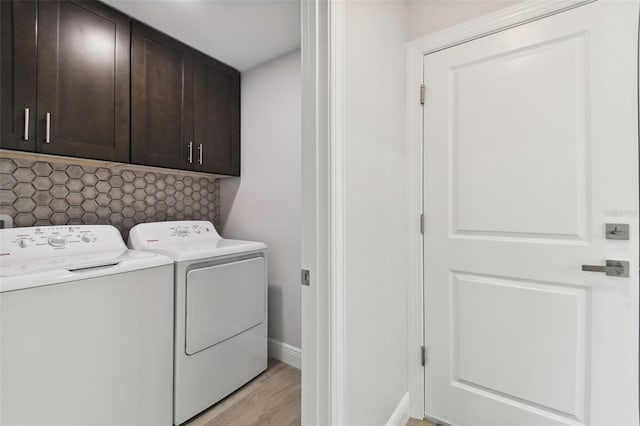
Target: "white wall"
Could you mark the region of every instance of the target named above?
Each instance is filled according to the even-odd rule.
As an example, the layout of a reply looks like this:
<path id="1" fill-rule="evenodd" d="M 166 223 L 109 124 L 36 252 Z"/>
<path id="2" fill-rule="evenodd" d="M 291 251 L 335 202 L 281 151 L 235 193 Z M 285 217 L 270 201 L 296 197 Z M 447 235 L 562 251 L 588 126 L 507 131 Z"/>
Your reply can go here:
<path id="1" fill-rule="evenodd" d="M 344 218 L 345 248 L 345 341 L 346 345 L 344 423 L 348 425 L 380 425 L 385 424 L 408 389 L 407 374 L 407 300 L 408 272 L 406 235 L 407 223 L 405 128 L 405 54 L 407 35 L 407 4 L 400 1 L 368 2 L 352 1 L 345 4 L 345 43 L 344 98 L 345 207 Z"/>
<path id="2" fill-rule="evenodd" d="M 412 40 L 480 16 L 514 5 L 519 0 L 408 0 L 409 13 L 408 28 L 409 29 L 408 40 Z"/>
<path id="3" fill-rule="evenodd" d="M 221 179 L 220 197 L 222 234 L 226 238 L 264 241 L 268 247 L 269 291 L 269 337 L 299 348 L 301 343 L 300 280 L 300 189 L 301 123 L 300 52 L 299 50 L 242 73 L 241 86 L 241 177 Z"/>

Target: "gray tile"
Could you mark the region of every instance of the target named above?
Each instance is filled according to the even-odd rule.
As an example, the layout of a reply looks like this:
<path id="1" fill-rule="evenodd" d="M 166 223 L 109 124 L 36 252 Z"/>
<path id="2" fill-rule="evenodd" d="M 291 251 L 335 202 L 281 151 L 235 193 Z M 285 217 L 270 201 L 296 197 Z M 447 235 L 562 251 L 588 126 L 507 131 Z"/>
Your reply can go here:
<path id="1" fill-rule="evenodd" d="M 49 163 L 43 162 L 37 162 L 33 164 L 31 168 L 34 173 L 38 176 L 48 176 L 53 172 L 53 168 Z"/>
<path id="2" fill-rule="evenodd" d="M 156 200 L 155 196 L 151 195 L 149 195 L 145 197 L 144 201 L 146 205 L 152 206 L 155 204 Z"/>
<path id="3" fill-rule="evenodd" d="M 183 213 L 184 213 L 186 218 L 190 217 L 194 212 L 192 207 L 188 206 L 184 208 Z"/>
<path id="4" fill-rule="evenodd" d="M 96 173 L 97 167 L 94 166 L 84 165 L 82 167 L 85 173 L 94 174 Z"/>
<path id="5" fill-rule="evenodd" d="M 187 195 L 191 195 L 193 191 L 192 187 L 186 187 L 184 190 L 184 194 Z"/>
<path id="6" fill-rule="evenodd" d="M 133 218 L 136 223 L 143 223 L 145 222 L 147 218 L 144 212 L 138 211 L 134 214 Z"/>
<path id="7" fill-rule="evenodd" d="M 175 219 L 178 220 L 185 220 L 185 216 L 183 212 L 179 211 L 177 211 L 175 215 Z"/>
<path id="8" fill-rule="evenodd" d="M 132 218 L 135 214 L 136 213 L 135 209 L 131 206 L 127 206 L 122 209 L 122 215 L 126 218 Z"/>
<path id="9" fill-rule="evenodd" d="M 121 200 L 119 199 L 113 199 L 109 204 L 109 208 L 114 212 L 120 212 L 123 208 L 124 206 Z"/>
<path id="10" fill-rule="evenodd" d="M 52 216 L 53 212 L 51 208 L 48 206 L 37 206 L 33 211 L 33 215 L 37 218 L 35 219 L 43 220 L 48 219 Z"/>
<path id="11" fill-rule="evenodd" d="M 122 227 L 127 230 L 132 228 L 132 227 L 136 225 L 136 223 L 133 218 L 131 218 L 125 217 L 122 222 Z"/>
<path id="12" fill-rule="evenodd" d="M 155 183 L 155 187 L 159 190 L 163 190 L 166 188 L 167 184 L 165 180 L 159 178 Z"/>
<path id="13" fill-rule="evenodd" d="M 15 163 L 10 159 L 4 158 L 0 158 L 0 173 L 4 174 L 5 173 L 12 173 L 17 167 Z"/>
<path id="14" fill-rule="evenodd" d="M 191 198 L 195 201 L 199 201 L 201 198 L 201 194 L 199 192 L 195 192 L 191 194 Z"/>
<path id="15" fill-rule="evenodd" d="M 134 198 L 137 200 L 144 200 L 147 194 L 146 193 L 143 189 L 136 189 L 133 194 Z"/>
<path id="16" fill-rule="evenodd" d="M 201 207 L 201 206 L 199 202 L 195 202 L 190 206 L 192 207 L 194 211 L 199 211 Z"/>
<path id="17" fill-rule="evenodd" d="M 167 219 L 167 212 L 165 211 L 157 211 L 154 217 L 154 221 L 163 221 Z"/>
<path id="18" fill-rule="evenodd" d="M 175 176 L 171 175 L 166 175 L 164 181 L 165 181 L 167 185 L 173 185 L 176 181 L 176 180 Z"/>
<path id="19" fill-rule="evenodd" d="M 132 194 L 125 194 L 121 199 L 124 205 L 127 206 L 131 206 L 134 204 L 135 200 L 135 199 Z"/>
<path id="20" fill-rule="evenodd" d="M 157 191 L 157 187 L 153 184 L 147 184 L 144 189 L 144 190 L 147 194 L 152 195 L 156 193 Z"/>
<path id="21" fill-rule="evenodd" d="M 15 194 L 19 197 L 31 197 L 35 192 L 35 188 L 29 183 L 18 183 L 17 185 L 13 187 L 13 190 Z"/>
<path id="22" fill-rule="evenodd" d="M 95 187 L 98 192 L 103 193 L 108 193 L 111 188 L 111 185 L 106 181 L 100 181 L 98 182 L 97 182 Z"/>
<path id="23" fill-rule="evenodd" d="M 83 189 L 84 185 L 80 179 L 71 178 L 66 184 L 65 184 L 70 191 L 75 192 L 79 192 Z"/>
<path id="24" fill-rule="evenodd" d="M 69 223 L 69 217 L 64 213 L 54 213 L 49 220 L 51 221 L 52 225 L 64 225 Z"/>
<path id="25" fill-rule="evenodd" d="M 17 197 L 13 191 L 9 189 L 1 189 L 0 192 L 0 206 L 4 206 L 13 205 L 13 204 L 17 198 Z"/>
<path id="26" fill-rule="evenodd" d="M 82 194 L 85 198 L 90 199 L 95 199 L 98 194 L 97 188 L 89 186 L 85 186 L 82 191 Z"/>
<path id="27" fill-rule="evenodd" d="M 120 199 L 123 197 L 124 193 L 121 189 L 122 188 L 113 188 L 109 190 L 109 196 L 113 199 Z"/>
<path id="28" fill-rule="evenodd" d="M 53 183 L 54 184 L 65 184 L 69 179 L 68 175 L 63 171 L 57 170 L 52 172 L 52 173 L 49 177 Z"/>
<path id="29" fill-rule="evenodd" d="M 147 172 L 144 176 L 145 181 L 150 184 L 155 183 L 157 180 L 157 176 L 155 173 L 151 172 Z"/>
<path id="30" fill-rule="evenodd" d="M 117 212 L 116 213 L 112 213 L 109 217 L 110 222 L 115 225 L 120 225 L 123 219 L 123 215 L 121 213 Z"/>
<path id="31" fill-rule="evenodd" d="M 96 224 L 99 218 L 98 217 L 95 213 L 87 212 L 82 217 L 82 223 L 88 225 L 92 225 Z"/>
<path id="32" fill-rule="evenodd" d="M 80 219 L 84 213 L 84 212 L 80 206 L 76 206 L 72 205 L 67 209 L 66 214 L 68 215 L 70 220 L 72 221 L 75 219 Z M 73 222 L 76 223 L 78 222 Z"/>
<path id="33" fill-rule="evenodd" d="M 133 206 L 136 211 L 139 212 L 143 212 L 145 209 L 146 207 L 146 203 L 145 205 L 144 201 L 136 201 Z"/>
<path id="34" fill-rule="evenodd" d="M 181 191 L 185 189 L 185 187 L 184 182 L 180 181 L 177 181 L 174 185 L 174 186 L 177 191 Z"/>
<path id="35" fill-rule="evenodd" d="M 18 227 L 30 226 L 34 225 L 37 219 L 30 213 L 18 213 L 14 218 L 14 225 Z"/>
<path id="36" fill-rule="evenodd" d="M 191 187 L 193 191 L 199 191 L 201 188 L 200 184 L 196 182 L 195 181 Z"/>
<path id="37" fill-rule="evenodd" d="M 96 209 L 96 213 L 99 218 L 108 218 L 111 214 L 112 213 L 110 209 L 106 206 L 100 206 Z"/>
<path id="38" fill-rule="evenodd" d="M 44 177 L 40 176 L 35 178 L 32 182 L 33 186 L 38 190 L 49 190 L 53 185 L 53 184 L 49 178 L 50 177 Z"/>
<path id="39" fill-rule="evenodd" d="M 193 185 L 193 181 L 192 177 L 188 176 L 185 176 L 183 181 L 184 181 L 185 186 L 189 186 Z"/>
<path id="40" fill-rule="evenodd" d="M 147 183 L 144 178 L 137 177 L 133 182 L 134 186 L 137 188 L 143 188 L 145 187 Z"/>
<path id="41" fill-rule="evenodd" d="M 56 198 L 65 198 L 69 193 L 70 192 L 66 186 L 62 185 L 54 185 L 51 189 L 50 191 L 52 195 Z"/>
<path id="42" fill-rule="evenodd" d="M 72 206 L 80 206 L 85 199 L 84 198 L 82 194 L 78 192 L 71 192 L 67 195 L 66 199 L 68 203 Z"/>
<path id="43" fill-rule="evenodd" d="M 165 200 L 164 200 L 167 205 L 171 207 L 171 206 L 175 206 L 176 202 L 176 198 L 174 196 L 170 195 L 166 197 Z"/>
<path id="44" fill-rule="evenodd" d="M 184 192 L 179 191 L 175 193 L 175 196 L 176 200 L 181 201 L 185 199 L 185 195 Z"/>
<path id="45" fill-rule="evenodd" d="M 70 165 L 65 170 L 67 174 L 70 178 L 78 179 L 81 178 L 84 173 L 84 172 L 81 166 L 75 165 Z"/>
<path id="46" fill-rule="evenodd" d="M 0 214 L 9 216 L 14 217 L 17 215 L 17 212 L 13 205 L 9 206 L 4 206 L 0 205 Z"/>
<path id="47" fill-rule="evenodd" d="M 81 179 L 84 184 L 88 186 L 95 186 L 98 181 L 98 179 L 96 175 L 95 174 L 85 173 L 82 177 Z"/>
<path id="48" fill-rule="evenodd" d="M 131 194 L 134 192 L 135 188 L 135 187 L 132 183 L 128 182 L 127 182 L 123 184 L 122 189 L 125 194 Z"/>
<path id="49" fill-rule="evenodd" d="M 158 200 L 165 200 L 167 195 L 165 191 L 157 191 L 155 195 L 155 198 Z"/>
<path id="50" fill-rule="evenodd" d="M 111 201 L 111 197 L 107 194 L 99 193 L 101 194 L 98 194 L 95 200 L 99 206 L 108 206 Z"/>
<path id="51" fill-rule="evenodd" d="M 83 210 L 86 212 L 94 212 L 98 209 L 98 205 L 95 200 L 91 199 L 87 199 L 83 201 L 81 205 Z"/>
<path id="52" fill-rule="evenodd" d="M 17 183 L 16 179 L 11 175 L 7 174 L 3 174 L 1 175 L 0 176 L 0 189 L 10 189 L 15 187 Z"/>
<path id="53" fill-rule="evenodd" d="M 202 206 L 200 209 L 200 213 L 205 217 L 207 217 L 209 213 L 209 209 L 205 206 Z"/>
<path id="54" fill-rule="evenodd" d="M 135 178 L 135 174 L 133 171 L 129 170 L 126 170 L 122 172 L 121 176 L 125 183 L 126 182 L 133 182 Z"/>
<path id="55" fill-rule="evenodd" d="M 57 198 L 52 201 L 50 205 L 53 211 L 57 213 L 62 213 L 66 211 L 69 206 L 69 205 L 65 199 Z"/>
<path id="56" fill-rule="evenodd" d="M 95 174 L 99 180 L 104 181 L 108 180 L 111 176 L 111 173 L 109 169 L 105 168 L 98 168 L 95 173 Z"/>
<path id="57" fill-rule="evenodd" d="M 13 173 L 14 178 L 19 182 L 30 182 L 35 178 L 35 174 L 32 172 L 30 168 L 28 168 L 18 167 Z"/>
<path id="58" fill-rule="evenodd" d="M 156 208 L 152 206 L 147 206 L 144 211 L 145 215 L 149 218 L 151 218 L 155 217 L 156 213 L 157 213 Z"/>
<path id="59" fill-rule="evenodd" d="M 187 206 L 191 206 L 193 203 L 193 199 L 190 197 L 186 197 L 184 200 L 184 204 Z"/>
<path id="60" fill-rule="evenodd" d="M 176 193 L 176 189 L 175 188 L 173 185 L 167 185 L 167 186 L 164 191 L 168 195 L 173 195 Z"/>
<path id="61" fill-rule="evenodd" d="M 158 201 L 155 206 L 158 213 L 166 211 L 168 207 L 167 204 L 163 201 Z"/>
<path id="62" fill-rule="evenodd" d="M 118 188 L 122 186 L 124 182 L 123 183 L 123 179 L 119 176 L 115 175 L 112 175 L 109 180 L 110 185 L 115 188 Z"/>
<path id="63" fill-rule="evenodd" d="M 36 192 L 32 197 L 32 198 L 37 205 L 48 205 L 52 202 L 54 198 L 51 192 L 49 191 L 36 191 Z"/>
<path id="64" fill-rule="evenodd" d="M 185 205 L 183 201 L 176 201 L 175 205 L 175 209 L 178 211 L 183 211 L 185 207 Z"/>
<path id="65" fill-rule="evenodd" d="M 198 211 L 194 211 L 193 213 L 192 211 L 191 218 L 194 220 L 201 220 L 202 218 L 199 212 Z"/>

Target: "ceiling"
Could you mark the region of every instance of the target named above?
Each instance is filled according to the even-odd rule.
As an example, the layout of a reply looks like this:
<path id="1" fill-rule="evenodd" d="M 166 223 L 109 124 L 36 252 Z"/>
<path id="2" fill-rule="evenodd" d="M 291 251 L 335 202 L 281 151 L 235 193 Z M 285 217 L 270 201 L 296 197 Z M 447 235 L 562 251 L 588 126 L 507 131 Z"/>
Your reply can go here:
<path id="1" fill-rule="evenodd" d="M 169 35 L 239 70 L 243 71 L 294 50 L 300 48 L 300 1 L 296 0 L 101 0 L 106 3 L 132 17 Z"/>

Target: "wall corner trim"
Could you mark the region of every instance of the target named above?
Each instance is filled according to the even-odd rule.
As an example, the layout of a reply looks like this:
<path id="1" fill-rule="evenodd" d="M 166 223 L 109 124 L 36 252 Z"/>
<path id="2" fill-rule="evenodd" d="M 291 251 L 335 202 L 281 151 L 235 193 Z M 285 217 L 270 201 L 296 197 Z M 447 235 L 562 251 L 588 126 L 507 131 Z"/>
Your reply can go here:
<path id="1" fill-rule="evenodd" d="M 409 417 L 410 396 L 408 392 L 403 395 L 403 396 L 396 407 L 394 411 L 386 423 L 386 426 L 402 426 L 406 425 L 409 420 L 410 416 Z"/>
<path id="2" fill-rule="evenodd" d="M 269 356 L 292 366 L 301 370 L 302 354 L 302 350 L 299 348 L 277 340 L 270 338 L 268 340 L 268 352 Z"/>

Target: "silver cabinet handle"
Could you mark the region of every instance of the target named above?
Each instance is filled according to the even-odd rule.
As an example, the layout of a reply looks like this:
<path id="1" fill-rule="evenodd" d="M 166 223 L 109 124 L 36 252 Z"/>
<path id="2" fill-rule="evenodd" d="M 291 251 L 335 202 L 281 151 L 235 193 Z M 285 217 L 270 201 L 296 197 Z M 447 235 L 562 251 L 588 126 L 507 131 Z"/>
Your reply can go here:
<path id="1" fill-rule="evenodd" d="M 582 265 L 582 271 L 593 272 L 600 272 L 604 273 L 608 276 L 623 277 L 629 277 L 629 269 L 630 269 L 628 261 L 610 260 L 606 260 L 606 265 Z"/>
<path id="2" fill-rule="evenodd" d="M 51 118 L 51 114 L 52 113 L 48 112 L 46 114 L 46 126 L 45 143 L 49 144 L 50 142 L 50 138 Z"/>
<path id="3" fill-rule="evenodd" d="M 188 160 L 189 164 L 192 164 L 193 160 L 193 144 L 191 140 L 188 145 L 189 152 L 188 155 Z"/>
<path id="4" fill-rule="evenodd" d="M 25 108 L 24 130 L 24 135 L 23 139 L 26 141 L 30 140 L 29 139 L 29 124 L 30 114 L 29 116 L 30 111 L 29 108 Z"/>
<path id="5" fill-rule="evenodd" d="M 199 158 L 198 160 L 200 165 L 204 164 L 203 163 L 203 145 L 201 142 L 198 147 L 199 151 Z"/>

